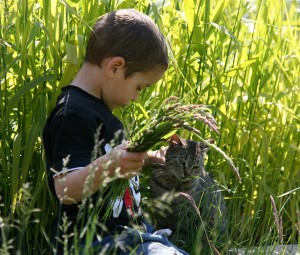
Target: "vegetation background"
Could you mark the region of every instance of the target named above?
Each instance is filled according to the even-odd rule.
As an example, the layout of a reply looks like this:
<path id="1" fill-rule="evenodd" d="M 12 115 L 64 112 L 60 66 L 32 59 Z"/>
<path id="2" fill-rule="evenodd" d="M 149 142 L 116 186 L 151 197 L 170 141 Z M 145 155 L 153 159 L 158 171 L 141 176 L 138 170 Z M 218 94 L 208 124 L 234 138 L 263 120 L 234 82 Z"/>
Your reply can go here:
<path id="1" fill-rule="evenodd" d="M 148 112 L 161 104 L 163 100 L 172 95 L 183 98 L 186 103 L 205 103 L 209 106 L 220 127 L 220 135 L 215 137 L 218 146 L 231 157 L 238 168 L 242 179 L 240 184 L 224 159 L 211 150 L 206 168 L 213 173 L 223 188 L 231 219 L 230 230 L 231 246 L 245 246 L 300 242 L 300 104 L 300 20 L 299 1 L 263 0 L 250 1 L 242 0 L 159 0 L 155 1 L 111 0 L 62 0 L 58 1 L 38 0 L 0 0 L 0 141 L 0 194 L 1 198 L 0 219 L 1 254 L 45 254 L 48 247 L 47 236 L 55 205 L 46 185 L 45 162 L 41 138 L 42 131 L 46 118 L 53 107 L 61 88 L 69 83 L 80 66 L 84 56 L 85 42 L 93 24 L 99 16 L 108 11 L 123 8 L 134 8 L 147 14 L 154 19 L 169 42 L 170 50 L 170 68 L 161 81 L 144 92 L 135 107 L 117 113 L 129 127 L 134 119 L 136 126 L 144 116 L 140 112 Z M 197 127 L 205 138 L 213 135 L 201 124 Z M 194 136 L 185 131 L 178 131 L 186 138 Z M 274 203 L 278 209 L 274 217 Z M 270 197 L 274 198 L 273 208 Z"/>

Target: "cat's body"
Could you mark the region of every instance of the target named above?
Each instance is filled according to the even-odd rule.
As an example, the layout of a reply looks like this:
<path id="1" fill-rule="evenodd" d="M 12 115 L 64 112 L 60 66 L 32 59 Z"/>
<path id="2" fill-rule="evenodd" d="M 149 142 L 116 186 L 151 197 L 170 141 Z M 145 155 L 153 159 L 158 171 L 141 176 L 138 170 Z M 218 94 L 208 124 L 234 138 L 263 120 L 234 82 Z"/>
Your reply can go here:
<path id="1" fill-rule="evenodd" d="M 227 217 L 225 201 L 218 186 L 211 175 L 206 172 L 204 168 L 204 158 L 209 146 L 202 142 L 197 142 L 181 139 L 177 135 L 173 135 L 170 141 L 170 145 L 167 152 L 165 164 L 153 166 L 151 170 L 150 187 L 150 195 L 152 199 L 158 199 L 167 193 L 172 197 L 172 201 L 168 209 L 163 209 L 155 214 L 157 228 L 170 228 L 173 232 L 171 239 L 178 245 L 189 249 L 194 246 L 194 242 L 199 242 L 198 246 L 203 247 L 201 254 L 211 253 L 211 250 L 223 248 L 227 235 Z"/>

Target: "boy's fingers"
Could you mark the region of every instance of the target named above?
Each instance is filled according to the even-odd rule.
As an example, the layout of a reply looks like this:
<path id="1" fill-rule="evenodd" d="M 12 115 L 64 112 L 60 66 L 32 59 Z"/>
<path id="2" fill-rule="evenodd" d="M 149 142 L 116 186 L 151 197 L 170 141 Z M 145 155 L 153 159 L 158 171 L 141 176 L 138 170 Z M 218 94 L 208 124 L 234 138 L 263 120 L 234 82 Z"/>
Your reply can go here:
<path id="1" fill-rule="evenodd" d="M 134 162 L 141 162 L 145 160 L 147 156 L 147 153 L 138 153 L 128 152 L 124 150 L 122 154 L 123 154 L 125 160 L 128 160 Z"/>
<path id="2" fill-rule="evenodd" d="M 125 160 L 124 162 L 121 162 L 121 168 L 130 170 L 137 169 L 141 169 L 143 165 L 143 161 L 129 161 Z"/>

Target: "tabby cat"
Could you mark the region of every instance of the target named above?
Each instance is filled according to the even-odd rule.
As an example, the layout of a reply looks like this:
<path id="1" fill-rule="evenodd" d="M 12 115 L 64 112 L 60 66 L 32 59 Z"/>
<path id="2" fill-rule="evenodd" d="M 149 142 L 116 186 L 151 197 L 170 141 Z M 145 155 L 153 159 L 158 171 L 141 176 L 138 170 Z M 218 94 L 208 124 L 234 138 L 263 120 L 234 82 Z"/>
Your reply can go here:
<path id="1" fill-rule="evenodd" d="M 225 202 L 220 190 L 213 178 L 211 174 L 207 173 L 204 168 L 204 161 L 205 155 L 209 147 L 206 143 L 182 139 L 176 133 L 171 137 L 169 146 L 167 151 L 165 164 L 157 164 L 151 167 L 150 188 L 150 195 L 151 199 L 157 200 L 163 197 L 172 198 L 168 208 L 155 211 L 156 229 L 170 228 L 173 232 L 171 239 L 176 245 L 190 252 L 192 247 L 196 247 L 201 250 L 201 254 L 217 254 L 226 246 L 227 228 L 227 212 Z M 214 141 L 210 140 L 208 142 L 212 143 Z"/>

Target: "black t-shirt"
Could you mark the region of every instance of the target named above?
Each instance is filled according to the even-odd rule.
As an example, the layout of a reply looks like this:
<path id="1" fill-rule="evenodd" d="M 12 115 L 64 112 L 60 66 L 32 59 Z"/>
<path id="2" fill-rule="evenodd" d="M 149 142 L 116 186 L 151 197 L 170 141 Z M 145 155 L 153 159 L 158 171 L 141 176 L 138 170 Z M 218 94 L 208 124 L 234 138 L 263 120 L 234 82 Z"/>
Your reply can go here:
<path id="1" fill-rule="evenodd" d="M 43 137 L 43 141 L 45 150 L 47 171 L 48 175 L 48 183 L 51 190 L 56 198 L 53 176 L 58 172 L 65 171 L 75 171 L 90 164 L 94 160 L 98 157 L 105 154 L 108 150 L 122 142 L 123 138 L 123 126 L 121 122 L 107 107 L 102 100 L 95 97 L 81 89 L 75 86 L 70 85 L 63 88 L 56 105 L 49 117 L 44 128 Z M 113 232 L 114 228 L 119 225 L 128 225 L 130 219 L 127 212 L 124 198 L 119 198 L 120 201 L 115 201 L 116 209 L 109 219 L 105 222 L 109 232 Z M 71 233 L 78 217 L 80 203 L 76 204 L 68 205 L 61 204 L 57 198 L 59 210 L 56 220 L 53 225 L 53 232 L 57 234 L 58 226 L 62 224 L 62 215 L 66 214 L 71 224 L 68 231 Z M 139 181 L 137 176 L 130 181 L 129 189 L 134 197 L 140 198 L 138 186 L 139 186 Z M 103 207 L 99 212 L 99 221 L 102 221 L 107 208 Z M 92 195 L 92 200 L 96 202 L 99 197 L 99 191 Z M 83 217 L 81 220 L 83 227 L 87 219 Z"/>

